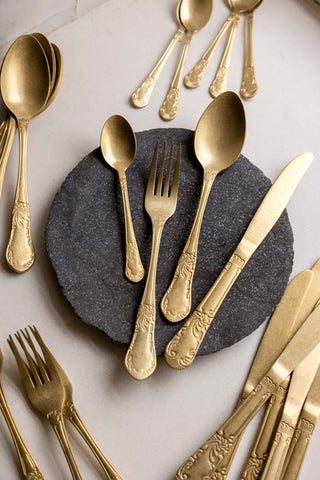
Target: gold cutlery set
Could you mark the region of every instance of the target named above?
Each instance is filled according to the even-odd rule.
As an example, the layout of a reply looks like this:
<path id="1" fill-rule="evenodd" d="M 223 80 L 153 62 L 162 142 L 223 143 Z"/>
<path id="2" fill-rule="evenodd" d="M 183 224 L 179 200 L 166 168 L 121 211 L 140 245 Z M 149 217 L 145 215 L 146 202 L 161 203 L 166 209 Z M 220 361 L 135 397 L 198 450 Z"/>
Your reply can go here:
<path id="1" fill-rule="evenodd" d="M 11 45 L 2 63 L 0 81 L 2 98 L 9 111 L 7 118 L 3 121 L 0 127 L 0 197 L 6 167 L 17 125 L 18 129 L 20 148 L 18 176 L 15 198 L 12 213 L 12 223 L 10 235 L 6 251 L 6 260 L 11 269 L 18 273 L 28 270 L 33 264 L 35 260 L 35 254 L 31 235 L 30 212 L 28 197 L 26 158 L 28 125 L 31 119 L 48 108 L 57 95 L 61 83 L 63 66 L 60 50 L 55 44 L 50 43 L 46 37 L 38 32 L 30 35 L 22 35 Z"/>
<path id="2" fill-rule="evenodd" d="M 251 98 L 256 95 L 258 88 L 255 73 L 253 50 L 253 22 L 254 10 L 261 4 L 263 0 L 227 0 L 231 12 L 215 38 L 197 63 L 184 78 L 184 85 L 190 89 L 198 87 L 202 81 L 216 48 L 226 33 L 230 31 L 223 55 L 215 76 L 208 90 L 213 98 L 228 90 L 228 80 L 233 44 L 241 14 L 245 14 L 247 18 L 247 39 L 242 81 L 240 91 L 241 96 L 246 99 Z M 186 58 L 194 33 L 203 28 L 209 21 L 213 7 L 213 0 L 179 0 L 176 11 L 176 17 L 179 27 L 161 58 L 143 82 L 131 96 L 132 103 L 135 107 L 140 108 L 147 106 L 151 99 L 152 94 L 161 73 L 172 51 L 185 33 L 185 40 L 181 56 L 175 73 L 165 99 L 159 111 L 160 117 L 167 122 L 177 116 L 180 94 L 180 90 Z"/>
<path id="3" fill-rule="evenodd" d="M 58 438 L 68 463 L 73 479 L 78 480 L 82 479 L 71 448 L 64 422 L 64 417 L 72 424 L 83 438 L 95 456 L 108 480 L 123 480 L 119 474 L 106 458 L 85 426 L 78 413 L 73 402 L 73 391 L 71 383 L 65 372 L 45 344 L 36 327 L 30 327 L 15 333 L 14 337 L 9 336 L 8 341 L 17 363 L 28 400 L 33 408 L 44 416 L 50 423 Z M 29 480 L 44 480 L 44 477 L 27 448 L 15 424 L 7 403 L 0 382 L 0 408 L 7 423 L 15 445 L 24 479 Z M 3 358 L 0 350 L 0 370 L 2 365 Z"/>

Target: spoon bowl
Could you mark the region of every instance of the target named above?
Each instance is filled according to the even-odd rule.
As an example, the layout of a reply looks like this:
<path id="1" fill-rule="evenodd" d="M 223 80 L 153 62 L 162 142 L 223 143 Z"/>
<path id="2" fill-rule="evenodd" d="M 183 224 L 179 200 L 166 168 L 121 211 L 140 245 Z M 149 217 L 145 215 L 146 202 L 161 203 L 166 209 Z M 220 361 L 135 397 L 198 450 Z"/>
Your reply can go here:
<path id="1" fill-rule="evenodd" d="M 196 128 L 194 143 L 195 151 L 197 158 L 205 170 L 209 169 L 217 173 L 231 166 L 237 159 L 242 149 L 244 141 L 246 128 L 245 115 L 242 103 L 238 96 L 232 92 L 225 92 L 220 95 L 213 101 L 209 105 L 202 115 Z"/>
<path id="2" fill-rule="evenodd" d="M 228 0 L 228 3 L 231 9 L 235 12 L 240 13 L 247 12 L 253 10 L 258 7 L 262 0 Z"/>
<path id="3" fill-rule="evenodd" d="M 180 6 L 179 11 L 179 15 L 181 23 L 185 27 L 188 32 L 195 32 L 201 29 L 206 25 L 210 18 L 212 12 L 213 6 L 213 0 L 182 0 Z"/>

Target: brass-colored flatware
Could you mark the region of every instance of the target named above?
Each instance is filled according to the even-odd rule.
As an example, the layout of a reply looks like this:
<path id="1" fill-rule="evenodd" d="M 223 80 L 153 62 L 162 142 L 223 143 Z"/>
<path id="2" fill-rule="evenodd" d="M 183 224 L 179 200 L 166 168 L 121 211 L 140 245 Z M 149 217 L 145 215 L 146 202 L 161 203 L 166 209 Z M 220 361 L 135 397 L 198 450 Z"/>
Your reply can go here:
<path id="1" fill-rule="evenodd" d="M 245 384 L 243 390 L 237 403 L 236 408 L 241 404 L 254 388 L 266 370 L 270 368 L 280 354 L 287 343 L 308 315 L 301 315 L 301 310 L 311 286 L 314 278 L 314 273 L 310 270 L 305 270 L 297 275 L 289 284 L 280 302 L 273 313 L 261 341 L 250 370 Z M 257 436 L 251 453 L 242 474 L 241 479 L 249 480 L 250 476 L 255 475 L 258 479 L 258 472 L 262 470 L 272 434 L 279 416 L 279 411 L 281 404 L 283 404 L 287 386 L 283 382 L 275 395 L 268 405 L 263 419 L 261 423 L 262 427 Z M 212 480 L 217 480 L 227 475 L 231 466 L 232 461 L 241 439 L 241 434 L 238 439 L 233 445 L 230 450 L 217 469 Z"/>
<path id="2" fill-rule="evenodd" d="M 3 388 L 0 379 L 0 409 L 6 422 L 13 440 L 18 456 L 24 480 L 38 479 L 36 480 L 44 480 L 44 476 L 39 469 L 35 461 L 29 451 L 22 437 L 14 420 L 5 396 Z M 3 356 L 0 348 L 0 375 L 1 371 L 3 362 Z"/>
<path id="3" fill-rule="evenodd" d="M 148 181 L 145 198 L 145 208 L 152 222 L 152 246 L 151 255 L 148 273 L 144 291 L 138 312 L 133 336 L 125 358 L 125 365 L 127 370 L 132 377 L 138 380 L 142 380 L 150 376 L 155 371 L 157 360 L 154 339 L 154 335 L 156 315 L 156 305 L 155 301 L 157 264 L 162 233 L 166 221 L 172 216 L 176 209 L 178 192 L 179 173 L 181 157 L 181 145 L 179 145 L 171 186 L 170 185 L 170 179 L 173 156 L 173 143 L 171 146 L 169 159 L 166 174 L 164 179 L 165 162 L 166 152 L 166 143 L 164 143 L 158 178 L 156 183 L 157 164 L 159 145 L 158 141 L 155 150 Z"/>
<path id="4" fill-rule="evenodd" d="M 55 371 L 59 376 L 65 392 L 65 397 L 62 411 L 64 415 L 78 431 L 96 457 L 108 479 L 111 480 L 123 480 L 120 475 L 110 463 L 96 443 L 84 424 L 77 411 L 73 401 L 73 390 L 71 382 L 67 375 L 55 358 L 44 342 L 39 332 L 35 326 L 28 328 L 36 340 L 42 351 L 46 351 L 47 355 L 51 357 L 52 364 L 54 365 Z M 23 332 L 25 339 L 36 356 L 37 354 L 35 348 L 28 330 Z"/>
<path id="5" fill-rule="evenodd" d="M 203 184 L 199 204 L 192 228 L 185 246 L 178 262 L 173 279 L 161 302 L 161 309 L 166 318 L 172 322 L 180 321 L 190 313 L 191 307 L 192 285 L 196 264 L 199 238 L 201 226 L 207 202 L 212 186 L 217 174 L 231 166 L 237 159 L 241 151 L 245 136 L 245 115 L 241 101 L 234 92 L 226 92 L 211 103 L 202 115 L 197 125 L 194 140 L 195 153 L 203 169 Z"/>
<path id="6" fill-rule="evenodd" d="M 186 38 L 181 56 L 179 61 L 178 66 L 164 101 L 159 112 L 162 119 L 168 121 L 173 119 L 177 115 L 180 92 L 180 87 L 182 79 L 184 66 L 187 54 L 194 34 L 205 26 L 209 20 L 212 12 L 213 4 L 213 0 L 183 0 L 180 5 L 180 19 L 186 30 Z"/>
<path id="7" fill-rule="evenodd" d="M 32 356 L 25 344 L 33 343 L 29 333 L 26 329 L 24 332 L 17 332 L 15 335 L 16 339 L 25 355 L 26 361 L 21 356 L 12 336 L 9 336 L 8 343 L 15 357 L 21 376 L 28 399 L 33 408 L 44 416 L 50 423 L 57 436 L 69 466 L 73 480 L 82 480 L 78 467 L 74 458 L 65 427 L 63 416 L 63 409 L 65 402 L 65 392 L 64 387 L 50 355 L 46 349 L 42 349 L 40 344 L 42 357 L 33 346 L 32 350 L 33 354 Z"/>
<path id="8" fill-rule="evenodd" d="M 285 344 L 292 336 L 302 324 L 305 319 L 309 316 L 315 307 L 320 294 L 320 261 L 318 261 L 311 270 L 307 270 L 301 273 L 291 282 L 284 295 L 272 318 L 276 315 L 277 325 L 277 330 L 268 330 L 270 337 L 270 350 L 273 354 L 281 351 Z M 281 413 L 283 409 L 284 399 L 286 395 L 289 384 L 290 378 L 287 378 L 280 386 L 273 400 L 269 405 L 256 438 L 253 448 L 249 456 L 241 476 L 241 480 L 247 480 L 253 472 L 257 475 L 261 473 L 265 464 L 271 444 L 271 439 L 274 437 Z"/>
<path id="9" fill-rule="evenodd" d="M 39 42 L 31 36 L 23 35 L 13 43 L 7 53 L 2 66 L 1 75 L 1 94 L 6 105 L 12 114 L 16 117 L 18 125 L 20 145 L 20 155 L 18 179 L 12 217 L 12 227 L 6 254 L 7 263 L 16 273 L 24 272 L 34 264 L 35 256 L 30 229 L 30 211 L 28 199 L 27 184 L 26 161 L 27 134 L 29 121 L 42 110 L 50 94 L 50 71 L 46 56 Z"/>
<path id="10" fill-rule="evenodd" d="M 6 119 L 2 123 L 4 127 L 0 134 L 0 199 L 2 194 L 2 188 L 7 164 L 9 156 L 12 146 L 16 129 L 16 122 L 13 116 L 8 115 Z"/>
<path id="11" fill-rule="evenodd" d="M 31 36 L 37 40 L 39 42 L 43 49 L 48 61 L 50 73 L 50 94 L 55 84 L 57 71 L 56 56 L 52 45 L 47 38 L 47 37 L 42 34 L 38 32 L 36 32 L 31 34 Z"/>
<path id="12" fill-rule="evenodd" d="M 63 60 L 60 49 L 59 48 L 56 44 L 51 43 L 55 57 L 56 61 L 56 71 L 55 82 L 52 89 L 49 97 L 43 109 L 44 110 L 48 108 L 56 97 L 61 85 L 63 73 Z"/>
<path id="13" fill-rule="evenodd" d="M 177 369 L 187 368 L 193 361 L 205 335 L 224 299 L 246 264 L 260 244 L 276 223 L 301 179 L 310 165 L 314 157 L 312 153 L 303 153 L 290 162 L 281 173 L 278 178 L 268 191 L 250 223 L 242 239 L 220 275 L 207 294 L 193 313 L 167 345 L 165 352 L 165 360 L 170 367 Z"/>
<path id="14" fill-rule="evenodd" d="M 176 16 L 179 26 L 178 30 L 177 30 L 167 48 L 161 57 L 156 65 L 150 73 L 143 82 L 132 95 L 131 100 L 133 105 L 138 108 L 142 108 L 148 105 L 150 101 L 154 88 L 163 69 L 171 53 L 184 33 L 185 29 L 180 20 L 180 5 L 184 0 L 179 0 L 176 11 Z"/>
<path id="15" fill-rule="evenodd" d="M 106 120 L 101 133 L 101 149 L 104 159 L 111 167 L 117 171 L 121 188 L 123 203 L 125 225 L 126 257 L 125 273 L 127 278 L 133 282 L 140 282 L 144 276 L 144 268 L 142 264 L 136 239 L 131 214 L 126 176 L 126 171 L 130 166 L 134 160 L 136 155 L 136 137 L 129 123 L 121 115 L 115 115 Z"/>
<path id="16" fill-rule="evenodd" d="M 251 420 L 265 403 L 276 393 L 277 389 L 280 385 L 288 376 L 313 350 L 320 348 L 320 307 L 317 307 L 311 314 L 303 324 L 284 349 L 282 353 L 243 402 L 209 440 L 202 445 L 179 469 L 176 475 L 176 480 L 204 480 L 212 477 L 217 468 L 228 453 L 232 446 Z"/>
<path id="17" fill-rule="evenodd" d="M 253 49 L 253 24 L 254 10 L 261 4 L 263 0 L 260 0 L 254 7 L 247 11 L 247 38 L 245 58 L 244 65 L 243 74 L 240 92 L 241 96 L 246 99 L 251 98 L 256 95 L 258 91 L 258 87 L 256 79 L 254 62 Z"/>

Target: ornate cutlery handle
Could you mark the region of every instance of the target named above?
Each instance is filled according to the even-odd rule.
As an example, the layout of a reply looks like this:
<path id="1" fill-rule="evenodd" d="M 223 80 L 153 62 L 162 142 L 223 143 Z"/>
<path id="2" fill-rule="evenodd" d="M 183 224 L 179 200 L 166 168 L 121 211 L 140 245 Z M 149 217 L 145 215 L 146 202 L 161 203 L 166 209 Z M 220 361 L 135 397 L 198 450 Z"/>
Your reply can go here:
<path id="1" fill-rule="evenodd" d="M 228 79 L 232 49 L 235 36 L 240 16 L 236 15 L 233 22 L 231 31 L 228 40 L 227 45 L 215 77 L 211 85 L 209 90 L 212 97 L 216 97 L 228 89 Z"/>
<path id="2" fill-rule="evenodd" d="M 183 319 L 190 313 L 191 307 L 192 285 L 197 259 L 197 254 L 201 225 L 208 198 L 216 175 L 216 172 L 205 172 L 202 190 L 198 208 L 190 234 L 183 251 L 179 259 L 174 276 L 161 302 L 161 309 L 165 317 L 172 322 L 177 322 Z"/>
<path id="3" fill-rule="evenodd" d="M 27 448 L 15 423 L 8 405 L 1 385 L 0 386 L 0 409 L 4 417 L 7 424 L 13 440 L 18 456 L 23 474 L 25 480 L 44 480 L 44 477 L 30 453 Z"/>
<path id="4" fill-rule="evenodd" d="M 159 77 L 161 72 L 171 53 L 180 38 L 183 34 L 185 30 L 182 27 L 177 30 L 169 45 L 156 65 L 137 90 L 133 93 L 131 98 L 132 102 L 135 107 L 140 108 L 147 106 L 149 104 L 153 90 Z"/>
<path id="5" fill-rule="evenodd" d="M 80 417 L 74 405 L 72 404 L 67 406 L 65 414 L 68 419 L 77 430 L 86 442 L 100 464 L 104 472 L 109 480 L 122 480 L 122 477 L 120 475 L 110 463 L 104 455 L 87 429 Z"/>
<path id="6" fill-rule="evenodd" d="M 8 122 L 7 129 L 3 135 L 5 135 L 1 143 L 0 152 L 0 197 L 1 199 L 2 187 L 7 163 L 12 146 L 16 129 L 16 122 L 13 116 L 11 114 L 5 122 Z"/>
<path id="7" fill-rule="evenodd" d="M 226 32 L 229 28 L 235 16 L 233 13 L 227 19 L 223 25 L 215 38 L 211 44 L 202 56 L 200 60 L 184 78 L 184 85 L 188 88 L 195 88 L 199 86 L 202 82 L 204 76 L 208 66 L 212 58 L 214 52 L 217 46 Z"/>
<path id="8" fill-rule="evenodd" d="M 253 11 L 247 13 L 247 45 L 245 59 L 243 74 L 242 82 L 240 92 L 241 96 L 246 99 L 251 98 L 257 94 L 258 88 L 256 79 L 255 75 L 255 71 L 253 53 L 252 31 L 253 29 Z"/>
<path id="9" fill-rule="evenodd" d="M 216 281 L 202 301 L 193 313 L 167 345 L 165 351 L 165 360 L 170 367 L 177 369 L 183 369 L 189 366 L 193 361 L 199 349 L 203 339 L 216 313 L 220 307 L 224 299 L 245 265 L 246 261 L 235 252 L 231 257 Z"/>
<path id="10" fill-rule="evenodd" d="M 266 464 L 263 471 L 261 476 L 261 480 L 280 480 L 282 477 L 281 473 L 284 465 L 286 456 L 294 433 L 295 427 L 284 421 L 281 421 L 279 425 L 267 459 Z"/>
<path id="11" fill-rule="evenodd" d="M 125 272 L 126 276 L 129 280 L 133 282 L 137 282 L 141 281 L 144 276 L 144 268 L 142 264 L 136 239 L 132 220 L 129 199 L 126 177 L 125 173 L 119 176 L 122 194 L 124 212 L 125 224 L 126 246 L 126 261 Z"/>
<path id="12" fill-rule="evenodd" d="M 6 259 L 9 266 L 17 273 L 23 272 L 29 269 L 34 264 L 35 256 L 30 229 L 30 212 L 28 200 L 27 186 L 26 165 L 27 133 L 28 121 L 18 121 L 20 149 L 19 169 L 15 200 L 12 215 L 12 224 L 10 236 L 6 252 Z"/>
<path id="13" fill-rule="evenodd" d="M 166 121 L 172 120 L 177 114 L 178 110 L 178 106 L 180 91 L 180 87 L 182 79 L 183 70 L 186 58 L 190 45 L 192 39 L 193 33 L 187 32 L 186 40 L 184 45 L 182 54 L 175 74 L 165 99 L 161 107 L 159 112 L 162 119 Z"/>
<path id="14" fill-rule="evenodd" d="M 57 436 L 62 448 L 69 466 L 72 476 L 73 480 L 82 480 L 82 477 L 80 473 L 72 452 L 63 420 L 62 413 L 58 411 L 53 411 L 47 415 L 47 417 Z"/>
<path id="15" fill-rule="evenodd" d="M 272 378 L 277 376 L 270 371 L 259 383 L 254 389 L 216 433 L 195 452 L 179 469 L 176 475 L 176 480 L 207 480 L 212 478 L 215 472 L 238 438 L 247 425 L 266 401 L 275 393 L 277 386 L 277 381 Z"/>
<path id="16" fill-rule="evenodd" d="M 155 297 L 155 289 L 157 262 L 162 232 L 164 224 L 162 222 L 153 226 L 152 245 L 151 258 L 144 293 L 139 307 L 133 336 L 125 358 L 125 365 L 128 372 L 131 376 L 137 380 L 143 380 L 152 374 L 156 368 L 157 360 L 154 339 L 154 333 L 156 316 Z"/>

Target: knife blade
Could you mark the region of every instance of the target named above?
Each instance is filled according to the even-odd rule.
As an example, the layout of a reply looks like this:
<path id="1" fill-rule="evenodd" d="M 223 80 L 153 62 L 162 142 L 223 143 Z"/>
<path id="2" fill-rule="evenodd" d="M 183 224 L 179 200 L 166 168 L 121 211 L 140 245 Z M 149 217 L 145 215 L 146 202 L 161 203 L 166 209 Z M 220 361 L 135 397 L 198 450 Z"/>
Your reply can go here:
<path id="1" fill-rule="evenodd" d="M 176 475 L 176 480 L 205 480 L 210 479 L 223 459 L 239 436 L 259 410 L 269 399 L 276 391 L 279 386 L 283 381 L 313 350 L 317 348 L 320 341 L 320 304 L 309 316 L 281 353 L 277 360 L 272 366 L 247 397 L 227 420 L 209 440 L 202 445 L 179 469 Z"/>
<path id="2" fill-rule="evenodd" d="M 284 169 L 267 193 L 251 221 L 244 235 L 223 271 L 197 308 L 165 348 L 165 360 L 170 367 L 177 369 L 183 369 L 190 365 L 194 359 L 205 335 L 216 313 L 220 307 L 225 297 L 250 258 L 272 228 L 280 216 L 298 184 L 313 160 L 314 156 L 310 153 L 303 153 L 291 161 Z"/>

